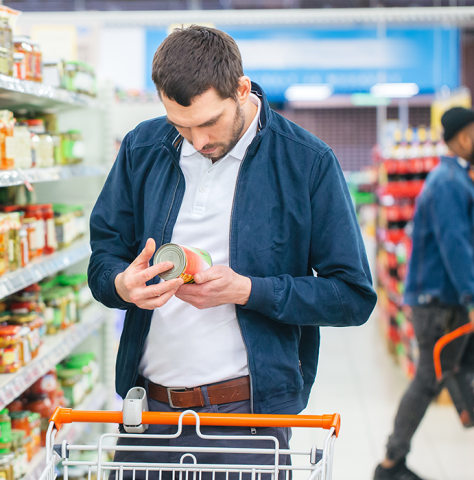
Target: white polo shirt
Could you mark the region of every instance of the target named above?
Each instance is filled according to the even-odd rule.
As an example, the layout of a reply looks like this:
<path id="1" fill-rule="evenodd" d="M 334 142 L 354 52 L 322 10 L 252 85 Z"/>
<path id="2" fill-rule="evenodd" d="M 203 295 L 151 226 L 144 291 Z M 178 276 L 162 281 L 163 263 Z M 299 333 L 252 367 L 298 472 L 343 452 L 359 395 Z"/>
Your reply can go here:
<path id="1" fill-rule="evenodd" d="M 190 388 L 248 375 L 247 354 L 236 315 L 235 305 L 231 304 L 200 310 L 173 296 L 164 306 L 154 311 L 140 366 L 140 374 L 154 383 L 168 387 L 185 387 Z M 222 159 L 213 165 L 211 160 L 204 157 L 187 141 L 183 141 L 180 158 L 180 165 L 185 178 L 186 188 L 183 200 L 170 242 L 206 250 L 211 256 L 214 265 L 229 266 L 229 238 L 231 214 L 236 181 L 241 163 L 250 144 L 257 132 L 260 115 L 261 103 L 257 96 L 250 94 L 251 101 L 258 106 L 258 112 L 247 130 L 233 149 Z"/>

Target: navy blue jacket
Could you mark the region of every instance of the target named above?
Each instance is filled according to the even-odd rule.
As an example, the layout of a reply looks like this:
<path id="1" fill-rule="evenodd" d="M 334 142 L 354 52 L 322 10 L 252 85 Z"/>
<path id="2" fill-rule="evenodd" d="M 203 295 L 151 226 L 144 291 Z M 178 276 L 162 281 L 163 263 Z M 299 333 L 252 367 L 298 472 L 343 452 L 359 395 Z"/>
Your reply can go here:
<path id="1" fill-rule="evenodd" d="M 357 326 L 367 321 L 376 301 L 362 238 L 343 174 L 331 149 L 316 137 L 271 110 L 261 88 L 253 83 L 253 90 L 262 100 L 261 129 L 253 140 L 241 165 L 235 189 L 230 231 L 230 267 L 238 273 L 252 278 L 252 290 L 247 306 L 236 306 L 238 320 L 248 355 L 253 411 L 257 413 L 299 413 L 306 405 L 317 370 L 320 326 Z M 89 284 L 96 299 L 108 307 L 128 309 L 117 358 L 116 389 L 123 398 L 136 383 L 144 342 L 149 330 L 152 313 L 125 302 L 117 294 L 114 285 L 115 275 L 125 270 L 143 248 L 148 238 L 154 238 L 158 247 L 170 241 L 185 190 L 185 180 L 179 165 L 182 137 L 163 117 L 142 123 L 127 135 L 91 216 L 91 238 L 92 254 L 89 267 Z"/>
<path id="2" fill-rule="evenodd" d="M 440 165 L 428 175 L 424 188 L 417 201 L 414 219 L 413 238 L 413 248 L 408 270 L 404 300 L 408 305 L 422 305 L 437 300 L 443 304 L 471 306 L 474 299 L 474 184 L 465 168 L 458 163 L 457 159 L 449 157 L 442 157 Z"/>

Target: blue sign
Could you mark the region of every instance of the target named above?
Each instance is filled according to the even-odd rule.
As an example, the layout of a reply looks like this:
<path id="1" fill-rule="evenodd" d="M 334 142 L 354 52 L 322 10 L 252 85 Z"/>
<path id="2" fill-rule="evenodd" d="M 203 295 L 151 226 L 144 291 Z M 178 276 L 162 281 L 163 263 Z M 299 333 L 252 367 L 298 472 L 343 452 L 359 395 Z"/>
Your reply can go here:
<path id="1" fill-rule="evenodd" d="M 270 101 L 280 102 L 285 100 L 284 93 L 292 84 L 328 83 L 333 86 L 335 94 L 367 93 L 375 83 L 417 83 L 421 93 L 435 93 L 445 84 L 452 90 L 460 85 L 460 35 L 458 29 L 441 27 L 389 28 L 381 31 L 374 27 L 362 28 L 311 28 L 306 26 L 299 28 L 266 26 L 248 27 L 221 27 L 235 39 L 241 51 L 245 74 L 264 88 Z M 151 78 L 151 63 L 155 50 L 166 36 L 166 30 L 147 30 L 147 88 L 154 88 Z"/>

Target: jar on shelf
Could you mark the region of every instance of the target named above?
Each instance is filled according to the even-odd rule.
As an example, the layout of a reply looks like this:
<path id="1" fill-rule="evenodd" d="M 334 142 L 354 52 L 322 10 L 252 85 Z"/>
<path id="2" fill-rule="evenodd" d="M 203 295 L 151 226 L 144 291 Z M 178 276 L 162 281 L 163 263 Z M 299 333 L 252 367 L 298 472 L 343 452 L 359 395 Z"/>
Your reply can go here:
<path id="1" fill-rule="evenodd" d="M 77 130 L 71 130 L 67 132 L 62 134 L 62 160 L 64 164 L 76 164 L 82 162 L 85 156 L 85 145 L 83 137 L 81 132 Z"/>
<path id="2" fill-rule="evenodd" d="M 14 271 L 21 267 L 21 254 L 20 233 L 21 223 L 20 218 L 20 213 L 14 211 L 6 214 L 9 225 L 9 239 L 8 252 L 9 270 Z M 4 209 L 7 210 L 8 206 Z M 13 209 L 17 207 L 11 207 Z"/>
<path id="3" fill-rule="evenodd" d="M 25 210 L 25 214 L 24 219 L 31 218 L 35 219 L 36 243 L 36 256 L 40 256 L 43 255 L 45 244 L 45 223 L 43 217 L 42 210 L 36 205 L 28 205 Z"/>
<path id="4" fill-rule="evenodd" d="M 21 430 L 25 432 L 24 444 L 26 451 L 28 461 L 32 460 L 33 454 L 33 447 L 31 437 L 32 429 L 29 418 L 32 411 L 26 410 L 11 412 L 10 415 L 12 419 L 12 427 L 17 430 Z"/>
<path id="5" fill-rule="evenodd" d="M 44 253 L 49 254 L 53 253 L 57 250 L 58 246 L 56 235 L 55 221 L 54 216 L 53 206 L 54 205 L 50 204 L 37 205 L 42 211 L 43 219 L 45 223 L 45 246 Z"/>
<path id="6" fill-rule="evenodd" d="M 43 79 L 42 68 L 42 53 L 38 43 L 36 42 L 31 42 L 33 63 L 32 65 L 34 76 L 34 81 L 41 83 Z"/>
<path id="7" fill-rule="evenodd" d="M 32 452 L 33 456 L 39 452 L 41 448 L 41 429 L 42 423 L 40 413 L 32 412 L 29 417 L 29 419 L 31 430 L 31 436 Z"/>
<path id="8" fill-rule="evenodd" d="M 87 383 L 84 382 L 84 375 L 80 369 L 68 369 L 58 364 L 57 371 L 58 379 L 60 382 L 64 391 L 64 395 L 66 400 L 66 408 L 73 408 L 82 401 L 86 394 L 86 387 Z"/>
<path id="9" fill-rule="evenodd" d="M 43 134 L 38 134 L 39 140 L 37 147 L 36 154 L 36 167 L 50 167 L 54 165 L 54 148 L 53 139 L 51 135 L 47 133 L 41 133 Z"/>
<path id="10" fill-rule="evenodd" d="M 9 325 L 5 326 L 0 326 L 0 373 L 11 373 L 16 371 L 21 367 L 20 358 L 20 351 L 22 338 L 20 334 L 21 328 L 18 326 Z"/>
<path id="11" fill-rule="evenodd" d="M 33 164 L 32 155 L 31 133 L 30 132 L 27 124 L 23 123 L 20 123 L 14 126 L 14 134 L 13 134 L 15 146 L 15 167 L 25 169 L 31 168 Z"/>
<path id="12" fill-rule="evenodd" d="M 9 268 L 8 259 L 9 232 L 9 224 L 7 220 L 7 216 L 3 212 L 0 216 L 0 276 L 7 272 Z"/>
<path id="13" fill-rule="evenodd" d="M 37 256 L 38 256 L 37 247 L 36 218 L 23 218 L 22 221 L 23 226 L 25 227 L 27 232 L 28 246 L 28 256 L 30 261 Z"/>
<path id="14" fill-rule="evenodd" d="M 21 224 L 20 233 L 20 239 L 21 261 L 21 266 L 22 268 L 26 266 L 29 262 L 29 252 L 28 235 L 28 231 L 27 226 L 23 223 Z"/>
<path id="15" fill-rule="evenodd" d="M 22 53 L 25 55 L 26 76 L 26 80 L 34 81 L 34 71 L 32 70 L 35 64 L 35 62 L 32 43 L 30 38 L 26 36 L 19 36 L 13 38 L 14 48 L 15 52 Z"/>
<path id="16" fill-rule="evenodd" d="M 9 415 L 9 409 L 4 409 L 0 411 L 0 455 L 6 454 L 10 452 L 12 441 L 12 431 L 11 418 Z"/>
<path id="17" fill-rule="evenodd" d="M 14 63 L 13 72 L 13 76 L 21 80 L 26 80 L 26 58 L 24 53 L 16 52 L 13 55 L 13 65 Z"/>
<path id="18" fill-rule="evenodd" d="M 14 162 L 15 155 L 14 134 L 14 126 L 15 120 L 11 111 L 7 110 L 1 110 L 0 113 L 0 170 L 4 170 L 13 169 L 15 165 Z"/>
<path id="19" fill-rule="evenodd" d="M 5 480 L 16 480 L 14 479 L 13 468 L 13 463 L 14 455 L 12 454 L 7 454 L 3 455 L 0 455 L 0 479 Z"/>
<path id="20" fill-rule="evenodd" d="M 0 73 L 9 76 L 13 76 L 13 38 L 12 29 L 9 22 L 8 18 L 2 17 L 0 20 L 0 40 L 1 38 L 0 47 Z"/>
<path id="21" fill-rule="evenodd" d="M 27 456 L 24 441 L 26 437 L 26 433 L 22 430 L 12 429 L 12 453 L 14 456 L 13 467 L 13 471 L 15 480 L 19 479 L 24 476 L 27 472 Z"/>
<path id="22" fill-rule="evenodd" d="M 29 411 L 40 415 L 41 433 L 42 437 L 45 436 L 49 426 L 49 420 L 53 414 L 55 410 L 55 406 L 47 395 L 42 395 L 36 399 L 27 403 L 26 407 Z M 33 437 L 32 453 L 36 447 L 34 445 L 35 441 Z M 33 429 L 32 424 L 29 428 Z M 30 432 L 30 435 L 34 432 Z"/>

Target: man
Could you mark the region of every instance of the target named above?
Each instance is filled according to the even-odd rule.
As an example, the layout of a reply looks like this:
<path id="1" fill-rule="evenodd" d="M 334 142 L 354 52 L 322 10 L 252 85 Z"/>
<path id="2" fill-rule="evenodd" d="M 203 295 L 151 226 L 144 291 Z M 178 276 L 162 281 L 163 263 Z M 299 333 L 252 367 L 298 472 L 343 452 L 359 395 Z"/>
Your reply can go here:
<path id="1" fill-rule="evenodd" d="M 456 106 L 443 115 L 444 139 L 450 151 L 450 157 L 442 157 L 440 165 L 428 175 L 423 191 L 418 198 L 414 220 L 412 256 L 410 260 L 406 284 L 405 303 L 412 308 L 412 321 L 419 346 L 419 358 L 415 378 L 402 398 L 395 420 L 394 431 L 388 441 L 386 458 L 375 470 L 374 480 L 420 480 L 420 477 L 406 467 L 405 458 L 409 452 L 411 440 L 431 401 L 440 393 L 442 386 L 437 382 L 434 369 L 433 350 L 438 339 L 450 331 L 470 321 L 474 324 L 474 186 L 472 178 L 471 167 L 474 162 L 474 111 Z M 455 358 L 446 358 L 445 369 L 454 367 Z M 466 356 L 473 350 L 472 338 L 466 350 Z"/>
<path id="2" fill-rule="evenodd" d="M 89 268 L 89 282 L 95 298 L 109 307 L 128 310 L 118 353 L 116 388 L 123 398 L 135 384 L 147 387 L 150 409 L 161 411 L 192 409 L 202 412 L 297 414 L 305 408 L 317 370 L 320 326 L 355 326 L 366 322 L 376 301 L 362 239 L 343 174 L 331 149 L 315 137 L 271 110 L 261 88 L 244 75 L 239 50 L 233 38 L 216 29 L 194 26 L 173 31 L 156 51 L 151 74 L 168 116 L 144 122 L 125 137 L 119 154 L 91 216 L 91 243 L 93 251 Z M 148 266 L 157 247 L 169 242 L 205 249 L 211 255 L 214 266 L 195 276 L 195 284 L 183 284 L 181 278 L 161 283 L 158 274 L 171 268 L 171 262 Z M 215 433 L 273 435 L 279 439 L 281 448 L 288 447 L 288 429 L 219 429 Z M 199 463 L 225 463 L 227 458 L 201 455 Z M 120 452 L 120 460 L 138 459 L 136 452 Z M 156 454 L 142 453 L 142 461 L 156 461 Z M 204 440 L 190 435 L 187 441 L 202 445 Z M 258 462 L 274 462 L 268 455 Z M 147 433 L 164 431 L 151 426 Z M 175 457 L 158 457 L 167 463 Z M 241 463 L 256 462 L 240 458 Z"/>

